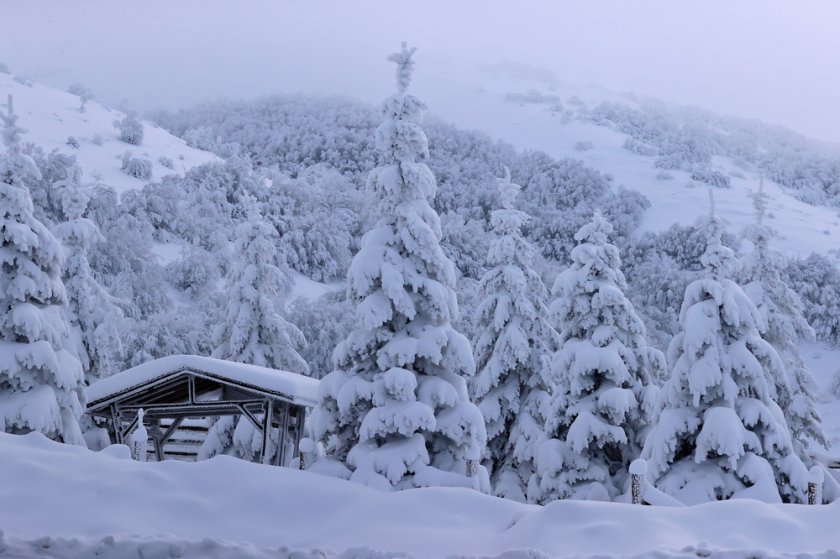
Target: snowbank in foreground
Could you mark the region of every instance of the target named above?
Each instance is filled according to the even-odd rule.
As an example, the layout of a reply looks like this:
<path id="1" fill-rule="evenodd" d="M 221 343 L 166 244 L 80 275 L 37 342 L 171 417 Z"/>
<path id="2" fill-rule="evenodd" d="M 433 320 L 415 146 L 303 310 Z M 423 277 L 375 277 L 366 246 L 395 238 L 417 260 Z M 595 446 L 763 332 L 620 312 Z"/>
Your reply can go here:
<path id="1" fill-rule="evenodd" d="M 620 504 L 561 501 L 543 507 L 523 505 L 456 488 L 436 488 L 386 493 L 338 480 L 298 471 L 254 464 L 222 456 L 200 463 L 138 463 L 119 455 L 123 447 L 113 447 L 101 453 L 54 443 L 39 435 L 16 436 L 0 433 L 0 527 L 5 533 L 6 556 L 88 557 L 98 548 L 102 557 L 287 557 L 287 549 L 328 550 L 326 557 L 386 557 L 370 550 L 395 551 L 419 557 L 498 556 L 508 550 L 538 550 L 542 553 L 504 555 L 508 558 L 607 554 L 631 557 L 658 552 L 671 556 L 707 556 L 708 550 L 748 550 L 724 556 L 744 557 L 756 550 L 780 554 L 807 552 L 839 558 L 840 554 L 823 552 L 840 548 L 840 532 L 836 529 L 840 506 L 769 505 L 744 500 L 681 508 L 638 507 Z"/>

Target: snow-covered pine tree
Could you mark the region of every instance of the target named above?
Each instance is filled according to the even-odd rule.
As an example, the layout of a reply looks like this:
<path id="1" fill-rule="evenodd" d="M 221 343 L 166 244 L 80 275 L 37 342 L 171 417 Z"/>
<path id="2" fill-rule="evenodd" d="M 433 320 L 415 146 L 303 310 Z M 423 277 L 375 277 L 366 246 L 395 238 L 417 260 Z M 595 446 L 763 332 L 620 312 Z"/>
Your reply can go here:
<path id="1" fill-rule="evenodd" d="M 757 307 L 767 330 L 762 331 L 763 338 L 775 348 L 784 363 L 785 377 L 776 380 L 777 402 L 784 412 L 798 454 L 806 463 L 810 462 L 805 449 L 814 442 L 825 446 L 827 442 L 822 427 L 822 420 L 816 408 L 816 382 L 801 357 L 798 342 L 802 340 L 814 341 L 816 335 L 804 315 L 802 300 L 783 280 L 780 273 L 783 263 L 781 257 L 769 248 L 770 240 L 776 235 L 775 231 L 764 223 L 767 204 L 762 182 L 753 200 L 758 222 L 747 229 L 747 237 L 753 244 L 754 249 L 745 262 L 744 270 L 747 283 L 744 287 L 745 292 Z"/>
<path id="2" fill-rule="evenodd" d="M 601 500 L 612 500 L 627 489 L 629 464 L 638 457 L 658 391 L 651 382 L 651 369 L 664 368 L 664 355 L 647 345 L 644 325 L 625 293 L 626 285 L 617 248 L 608 241 L 613 227 L 597 211 L 592 220 L 575 234 L 577 245 L 571 252 L 572 266 L 557 277 L 553 290 L 554 300 L 551 311 L 561 327 L 560 350 L 553 356 L 552 371 L 556 384 L 546 424 L 546 440 L 537 453 L 537 474 L 528 490 L 531 500 L 543 503 L 551 500 L 569 498 Z"/>
<path id="3" fill-rule="evenodd" d="M 251 207 L 246 221 L 237 226 L 233 254 L 237 260 L 228 269 L 226 291 L 228 298 L 222 321 L 213 335 L 217 345 L 212 357 L 305 374 L 309 372 L 307 363 L 297 351 L 306 342 L 299 329 L 285 318 L 283 308 L 291 288 L 289 277 L 278 265 L 276 230 L 263 220 L 253 205 L 245 203 Z M 230 416 L 221 418 L 214 423 L 199 452 L 200 458 L 207 458 L 232 451 L 240 457 L 251 460 L 256 457 L 261 445 L 261 437 L 249 421 Z"/>
<path id="4" fill-rule="evenodd" d="M 414 50 L 403 45 L 402 51 L 388 58 L 397 64 L 398 92 L 384 101 L 384 121 L 376 130 L 375 139 L 386 163 L 370 172 L 369 185 L 381 198 L 381 217 L 374 228 L 366 234 L 348 272 L 348 295 L 356 305 L 357 327 L 335 348 L 336 369 L 322 380 L 314 420 L 315 435 L 325 445 L 327 456 L 350 467 L 353 481 L 384 488 L 443 485 L 478 486 L 470 477 L 484 451 L 486 435 L 482 414 L 469 400 L 466 380 L 475 370 L 469 341 L 451 326 L 457 314 L 454 266 L 440 248 L 440 219 L 429 203 L 436 193 L 436 180 L 422 159 L 429 156 L 427 138 L 418 124 L 426 105 L 416 97 L 405 93 L 411 77 Z"/>
<path id="5" fill-rule="evenodd" d="M 122 347 L 118 327 L 123 317 L 122 311 L 112 302 L 111 297 L 93 277 L 88 259 L 88 254 L 93 245 L 104 240 L 98 226 L 84 215 L 90 200 L 89 195 L 79 183 L 80 171 L 76 166 L 68 174 L 68 179 L 56 183 L 56 194 L 64 221 L 55 226 L 55 233 L 62 243 L 65 256 L 62 278 L 66 289 L 68 303 L 67 316 L 70 327 L 70 336 L 66 345 L 80 359 L 88 385 L 114 373 L 122 358 Z"/>
<path id="6" fill-rule="evenodd" d="M 2 136 L 7 151 L 0 159 L 0 419 L 6 432 L 19 433 L 38 431 L 60 442 L 85 445 L 79 424 L 84 402 L 84 374 L 79 360 L 63 347 L 63 341 L 69 329 L 64 314 L 66 295 L 61 279 L 62 255 L 60 244 L 44 225 L 33 217 L 33 206 L 26 181 L 40 179 L 40 174 L 32 159 L 22 152 L 20 135 L 25 131 L 18 126 L 10 95 L 8 102 L 8 113 L 0 116 L 4 127 Z"/>
<path id="7" fill-rule="evenodd" d="M 648 474 L 659 489 L 688 504 L 738 497 L 750 497 L 767 501 L 805 502 L 809 471 L 796 454 L 783 413 L 773 400 L 776 396 L 775 380 L 784 374 L 782 360 L 772 346 L 761 337 L 762 316 L 738 284 L 729 278 L 734 262 L 734 252 L 721 244 L 722 225 L 714 215 L 706 223 L 707 247 L 701 259 L 705 277 L 694 281 L 687 287 L 680 315 L 681 330 L 672 341 L 668 353 L 671 375 L 661 391 L 662 410 L 646 440 L 642 456 L 648 460 Z"/>
<path id="8" fill-rule="evenodd" d="M 477 338 L 474 345 L 477 373 L 473 386 L 473 396 L 485 420 L 488 439 L 485 458 L 495 495 L 525 502 L 528 482 L 534 473 L 535 451 L 544 440 L 545 413 L 550 402 L 551 382 L 549 371 L 549 359 L 558 346 L 558 334 L 548 321 L 547 292 L 539 275 L 532 267 L 534 250 L 521 233 L 521 226 L 530 216 L 513 208 L 520 186 L 511 182 L 509 169 L 505 166 L 505 177 L 498 181 L 501 208 L 492 212 L 491 221 L 495 233 L 487 257 L 489 269 L 480 281 L 481 301 L 477 311 Z"/>

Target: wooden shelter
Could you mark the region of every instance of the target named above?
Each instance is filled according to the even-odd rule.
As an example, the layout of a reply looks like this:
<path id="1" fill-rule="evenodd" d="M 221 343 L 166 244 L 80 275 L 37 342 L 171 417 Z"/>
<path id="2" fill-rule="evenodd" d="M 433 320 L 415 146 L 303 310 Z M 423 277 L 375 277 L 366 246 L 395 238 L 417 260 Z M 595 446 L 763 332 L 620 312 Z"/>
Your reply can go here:
<path id="1" fill-rule="evenodd" d="M 259 459 L 264 464 L 287 465 L 298 448 L 304 429 L 307 409 L 315 406 L 318 381 L 299 374 L 251 365 L 192 355 L 175 355 L 148 362 L 99 381 L 87 389 L 87 413 L 107 423 L 113 443 L 124 443 L 137 425 L 139 409 L 144 411 L 143 422 L 149 432 L 150 450 L 155 460 L 161 461 L 167 458 L 195 459 L 197 448 L 206 432 L 209 421 L 195 421 L 204 418 L 237 415 L 252 423 L 263 438 Z M 172 439 L 178 430 L 199 433 L 199 440 L 192 440 L 194 451 L 186 451 Z M 276 430 L 277 436 L 271 437 L 272 430 Z"/>

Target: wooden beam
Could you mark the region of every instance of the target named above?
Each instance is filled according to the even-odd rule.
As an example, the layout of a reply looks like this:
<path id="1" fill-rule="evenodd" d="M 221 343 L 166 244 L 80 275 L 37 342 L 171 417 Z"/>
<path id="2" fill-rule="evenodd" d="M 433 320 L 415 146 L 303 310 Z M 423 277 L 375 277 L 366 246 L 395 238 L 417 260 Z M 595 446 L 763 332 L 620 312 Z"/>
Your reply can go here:
<path id="1" fill-rule="evenodd" d="M 135 415 L 133 419 L 128 423 L 126 427 L 121 428 L 120 438 L 125 441 L 125 439 L 138 423 L 138 415 Z"/>
<path id="2" fill-rule="evenodd" d="M 165 445 L 166 443 L 172 435 L 178 428 L 184 419 L 184 417 L 180 417 L 173 420 L 173 421 L 167 429 L 163 434 L 161 438 L 161 445 Z"/>
<path id="3" fill-rule="evenodd" d="M 243 416 L 247 418 L 253 425 L 256 429 L 262 431 L 262 423 L 255 417 L 251 411 L 247 409 L 245 405 L 241 404 L 237 404 L 237 406 Z"/>
<path id="4" fill-rule="evenodd" d="M 128 404 L 120 406 L 120 410 L 135 411 L 141 408 L 150 413 L 157 411 L 164 412 L 171 409 L 184 410 L 196 410 L 196 416 L 202 410 L 206 409 L 211 411 L 215 408 L 222 406 L 235 406 L 262 405 L 265 399 L 252 399 L 250 400 L 221 400 L 191 403 L 187 402 L 171 403 L 160 403 L 144 405 L 142 404 Z"/>

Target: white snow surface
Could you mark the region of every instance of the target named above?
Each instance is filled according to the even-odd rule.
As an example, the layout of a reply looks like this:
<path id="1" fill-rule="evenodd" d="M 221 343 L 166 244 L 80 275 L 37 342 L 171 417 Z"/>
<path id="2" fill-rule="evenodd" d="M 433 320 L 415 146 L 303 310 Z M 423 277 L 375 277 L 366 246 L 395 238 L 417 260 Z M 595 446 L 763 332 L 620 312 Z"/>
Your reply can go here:
<path id="1" fill-rule="evenodd" d="M 839 558 L 840 534 L 836 528 L 840 504 L 819 506 L 771 505 L 740 499 L 682 508 L 636 506 L 625 504 L 559 500 L 546 506 L 526 505 L 460 488 L 426 488 L 387 493 L 349 482 L 296 470 L 256 464 L 223 456 L 196 463 L 173 461 L 143 463 L 129 460 L 127 448 L 115 445 L 102 452 L 55 443 L 38 434 L 20 435 L 0 434 L 0 526 L 5 535 L 0 540 L 0 556 L 23 557 L 165 557 L 289 557 L 290 549 L 301 550 L 299 557 L 468 557 L 540 558 L 577 556 L 666 557 L 757 557 L 804 553 Z"/>
<path id="2" fill-rule="evenodd" d="M 31 142 L 49 152 L 55 149 L 62 153 L 75 155 L 87 181 L 98 181 L 115 189 L 118 193 L 142 187 L 146 181 L 127 175 L 121 168 L 121 158 L 124 152 L 131 151 L 135 157 L 149 158 L 153 164 L 152 180 L 157 181 L 169 174 L 183 175 L 189 168 L 219 159 L 216 155 L 190 147 L 185 142 L 153 124 L 143 120 L 144 136 L 141 146 L 130 145 L 121 141 L 113 122 L 124 117 L 123 113 L 106 108 L 94 101 L 87 102 L 84 113 L 79 111 L 81 103 L 78 96 L 33 82 L 19 83 L 13 75 L 0 73 L 0 107 L 5 111 L 8 95 L 12 95 L 15 111 L 19 117 L 18 124 L 28 131 L 22 138 L 24 143 Z M 174 169 L 165 168 L 160 162 L 161 157 L 170 158 Z M 71 135 L 79 141 L 78 149 L 73 148 L 66 143 Z M 101 137 L 101 146 L 93 141 L 97 136 Z"/>
<path id="3" fill-rule="evenodd" d="M 92 403 L 102 400 L 151 381 L 175 374 L 185 369 L 196 371 L 216 378 L 228 380 L 283 394 L 292 398 L 295 403 L 313 407 L 317 400 L 318 380 L 292 372 L 277 370 L 259 366 L 194 355 L 174 355 L 147 362 L 99 381 L 88 387 L 86 393 L 88 402 Z"/>

